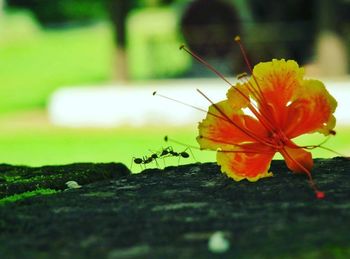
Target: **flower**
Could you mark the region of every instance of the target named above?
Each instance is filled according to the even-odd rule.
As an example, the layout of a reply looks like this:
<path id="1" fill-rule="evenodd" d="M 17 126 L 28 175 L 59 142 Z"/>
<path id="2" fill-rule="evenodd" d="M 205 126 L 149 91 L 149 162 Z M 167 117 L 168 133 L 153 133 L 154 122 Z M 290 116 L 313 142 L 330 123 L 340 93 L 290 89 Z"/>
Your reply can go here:
<path id="1" fill-rule="evenodd" d="M 312 156 L 307 146 L 302 147 L 293 142 L 294 138 L 303 134 L 317 132 L 327 135 L 334 134 L 335 120 L 334 114 L 337 104 L 336 100 L 330 95 L 321 81 L 308 79 L 304 79 L 304 70 L 294 60 L 274 60 L 257 64 L 252 71 L 252 76 L 241 82 L 231 86 L 227 93 L 227 99 L 210 105 L 206 118 L 198 125 L 199 133 L 197 140 L 201 149 L 217 150 L 217 162 L 221 167 L 221 171 L 231 178 L 237 181 L 243 180 L 256 181 L 261 178 L 273 176 L 269 170 L 271 161 L 277 151 L 281 153 L 289 169 L 296 173 L 305 173 L 309 177 L 310 183 L 319 198 L 324 197 L 323 193 L 318 191 L 311 177 L 311 170 L 313 166 Z"/>

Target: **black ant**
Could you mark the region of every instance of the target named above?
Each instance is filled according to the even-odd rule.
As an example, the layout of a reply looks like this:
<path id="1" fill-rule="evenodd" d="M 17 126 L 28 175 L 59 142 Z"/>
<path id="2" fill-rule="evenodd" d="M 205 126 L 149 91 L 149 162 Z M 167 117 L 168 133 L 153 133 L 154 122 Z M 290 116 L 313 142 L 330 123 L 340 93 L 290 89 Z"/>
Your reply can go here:
<path id="1" fill-rule="evenodd" d="M 185 151 L 189 148 L 187 148 L 183 151 L 182 152 L 178 152 L 174 151 L 172 147 L 170 146 L 165 148 L 164 148 L 159 155 L 159 157 L 164 157 L 173 156 L 178 157 L 189 158 L 190 155 Z"/>
<path id="2" fill-rule="evenodd" d="M 190 148 L 187 148 L 183 151 L 182 152 L 178 152 L 174 151 L 172 147 L 170 146 L 167 147 L 162 149 L 159 153 L 159 158 L 163 158 L 163 162 L 165 167 L 165 163 L 164 158 L 171 157 L 178 157 L 178 164 L 180 163 L 180 159 L 183 158 L 189 158 L 190 156 L 188 152 L 185 152 Z M 191 150 L 190 151 L 192 154 Z"/>
<path id="3" fill-rule="evenodd" d="M 166 142 L 170 141 L 178 144 L 184 146 L 186 146 L 186 148 L 185 150 L 181 152 L 177 152 L 173 151 L 172 147 L 170 147 L 170 146 L 164 149 L 163 148 L 163 152 L 169 152 L 167 153 L 173 156 L 177 156 L 185 158 L 189 158 L 189 153 L 185 151 L 189 150 L 191 154 L 193 157 L 194 159 L 194 156 L 192 152 L 191 147 L 193 148 L 197 148 L 198 149 L 197 147 L 187 145 L 173 139 L 171 139 L 167 136 L 165 136 L 164 139 L 165 143 Z"/>
<path id="4" fill-rule="evenodd" d="M 134 157 L 132 158 L 132 162 L 130 168 L 131 170 L 133 163 L 138 164 L 142 167 L 143 164 L 146 168 L 146 164 L 148 164 L 154 161 L 156 162 L 157 166 L 159 166 L 157 160 L 157 158 L 159 158 L 157 154 L 155 153 L 154 153 L 150 156 L 143 156 L 142 158 Z"/>

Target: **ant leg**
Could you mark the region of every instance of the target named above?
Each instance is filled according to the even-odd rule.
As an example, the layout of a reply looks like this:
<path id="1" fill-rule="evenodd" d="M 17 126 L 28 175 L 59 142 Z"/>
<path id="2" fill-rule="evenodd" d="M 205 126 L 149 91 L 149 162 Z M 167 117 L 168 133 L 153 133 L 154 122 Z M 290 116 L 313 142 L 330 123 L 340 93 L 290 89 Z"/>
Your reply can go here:
<path id="1" fill-rule="evenodd" d="M 178 155 L 178 167 L 180 164 L 180 160 L 182 156 L 180 155 Z"/>
<path id="2" fill-rule="evenodd" d="M 166 165 L 165 158 L 169 156 L 169 154 L 168 154 L 161 156 L 161 157 L 163 161 L 163 165 L 165 169 Z"/>
<path id="3" fill-rule="evenodd" d="M 197 162 L 198 164 L 198 161 L 195 157 L 193 153 L 191 148 L 189 147 L 187 147 L 186 150 L 188 149 L 192 156 L 196 163 Z"/>
<path id="4" fill-rule="evenodd" d="M 144 169 L 147 169 L 147 166 L 146 166 L 148 162 L 147 160 L 147 156 L 143 156 L 142 160 L 143 160 L 142 164 L 144 165 Z"/>
<path id="5" fill-rule="evenodd" d="M 187 147 L 186 149 L 179 153 L 176 154 L 179 156 L 179 161 L 182 156 L 182 158 L 186 158 L 186 159 L 190 157 L 190 156 L 187 151 L 188 149 L 191 154 L 193 158 L 196 162 L 198 162 L 195 158 L 192 151 L 190 147 Z"/>
<path id="6" fill-rule="evenodd" d="M 135 160 L 134 156 L 131 160 L 130 167 L 129 166 L 131 173 L 132 171 L 132 167 L 134 163 L 134 158 Z"/>
<path id="7" fill-rule="evenodd" d="M 163 164 L 164 168 L 166 167 L 165 158 L 170 156 L 170 152 L 172 151 L 172 148 L 169 146 L 165 148 L 162 148 L 162 149 L 158 154 L 159 159 L 161 157 L 163 161 Z"/>
<path id="8" fill-rule="evenodd" d="M 159 168 L 159 165 L 157 161 L 157 158 L 154 158 L 154 162 L 156 163 L 157 168 Z"/>

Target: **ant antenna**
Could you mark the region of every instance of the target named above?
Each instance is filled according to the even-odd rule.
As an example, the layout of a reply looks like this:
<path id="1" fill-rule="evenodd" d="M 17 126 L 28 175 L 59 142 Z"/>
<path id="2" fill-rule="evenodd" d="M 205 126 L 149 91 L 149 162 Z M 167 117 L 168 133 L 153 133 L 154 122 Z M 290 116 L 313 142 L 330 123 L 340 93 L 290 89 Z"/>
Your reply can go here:
<path id="1" fill-rule="evenodd" d="M 330 130 L 329 134 L 330 134 L 327 138 L 320 143 L 316 145 L 311 145 L 301 146 L 297 146 L 300 148 L 304 148 L 310 150 L 317 148 L 321 148 L 322 149 L 330 152 L 345 158 L 350 159 L 350 158 L 345 155 L 334 150 L 330 148 L 323 146 L 331 137 L 336 135 L 336 131 L 334 130 Z"/>
<path id="2" fill-rule="evenodd" d="M 169 136 L 165 136 L 164 139 L 165 142 L 172 142 L 182 146 L 191 148 L 195 149 L 200 150 L 200 148 L 196 146 L 192 145 L 188 145 L 173 139 L 168 137 Z"/>
<path id="3" fill-rule="evenodd" d="M 157 91 L 155 91 L 151 94 L 154 96 L 158 96 L 161 97 L 165 99 L 167 99 L 180 104 L 190 107 L 199 111 L 207 113 L 207 110 L 201 108 L 187 103 L 181 101 L 164 95 L 157 93 Z"/>
<path id="4" fill-rule="evenodd" d="M 192 149 L 201 150 L 199 147 L 192 145 L 185 144 L 181 142 L 168 137 L 167 135 L 165 136 L 164 137 L 164 141 L 167 142 L 172 142 L 185 147 L 187 148 L 183 151 L 178 154 L 184 158 L 188 158 L 189 156 L 186 150 L 189 150 L 192 156 L 196 162 L 198 162 L 194 155 L 192 151 Z"/>

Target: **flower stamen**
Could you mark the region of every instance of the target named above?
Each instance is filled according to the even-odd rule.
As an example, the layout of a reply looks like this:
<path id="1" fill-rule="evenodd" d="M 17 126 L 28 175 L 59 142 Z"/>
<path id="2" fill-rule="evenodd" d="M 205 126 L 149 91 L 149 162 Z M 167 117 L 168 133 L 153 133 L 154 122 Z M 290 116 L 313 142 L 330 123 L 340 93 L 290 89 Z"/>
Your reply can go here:
<path id="1" fill-rule="evenodd" d="M 284 155 L 299 167 L 302 171 L 304 173 L 308 176 L 309 182 L 310 187 L 314 190 L 315 194 L 318 199 L 322 199 L 325 197 L 325 193 L 319 190 L 315 182 L 314 182 L 310 171 L 304 166 L 290 155 L 284 147 L 281 151 L 282 154 Z"/>
<path id="2" fill-rule="evenodd" d="M 247 55 L 247 53 L 241 41 L 240 36 L 237 35 L 234 40 L 239 46 L 241 52 L 243 56 L 244 61 L 247 66 L 249 71 L 255 82 L 264 102 L 266 103 L 265 100 L 265 98 L 258 82 L 253 72 L 253 70 Z"/>

